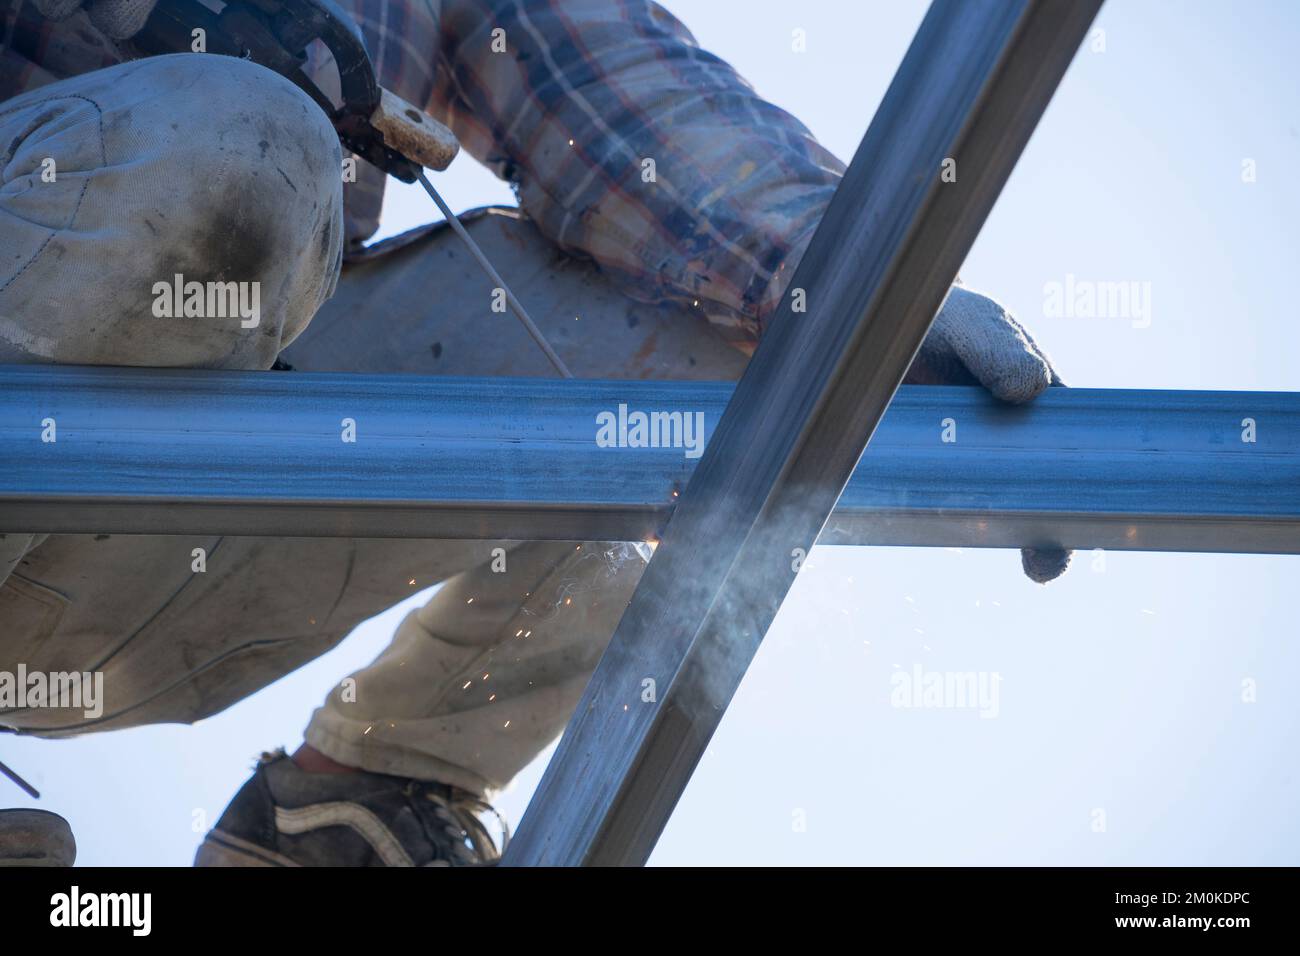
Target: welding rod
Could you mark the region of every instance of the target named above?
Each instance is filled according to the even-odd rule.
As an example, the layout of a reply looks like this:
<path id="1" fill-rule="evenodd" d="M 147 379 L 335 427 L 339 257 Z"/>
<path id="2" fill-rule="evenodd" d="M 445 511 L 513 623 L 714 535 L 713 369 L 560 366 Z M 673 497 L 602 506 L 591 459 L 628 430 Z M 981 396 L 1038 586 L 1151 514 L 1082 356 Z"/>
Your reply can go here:
<path id="1" fill-rule="evenodd" d="M 496 270 L 459 220 L 433 187 L 425 173 L 421 172 L 418 180 L 442 212 L 453 229 L 465 243 L 479 264 L 495 285 L 503 291 L 507 301 L 530 335 L 562 377 L 572 379 L 573 375 L 550 345 Z"/>
<path id="2" fill-rule="evenodd" d="M 20 776 L 0 761 L 0 773 L 7 777 L 32 797 L 36 799 L 40 799 L 40 793 Z"/>

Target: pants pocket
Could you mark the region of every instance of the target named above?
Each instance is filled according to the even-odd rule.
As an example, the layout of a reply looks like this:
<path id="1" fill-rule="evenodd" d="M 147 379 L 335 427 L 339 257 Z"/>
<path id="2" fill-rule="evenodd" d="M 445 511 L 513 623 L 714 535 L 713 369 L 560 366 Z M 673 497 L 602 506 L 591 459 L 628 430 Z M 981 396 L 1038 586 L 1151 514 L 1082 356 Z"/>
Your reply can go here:
<path id="1" fill-rule="evenodd" d="M 0 670 L 15 674 L 19 663 L 26 664 L 28 669 L 46 671 L 60 669 L 55 661 L 49 642 L 70 603 L 66 595 L 14 572 L 0 588 Z M 22 727 L 22 715 L 0 707 L 0 724 Z"/>

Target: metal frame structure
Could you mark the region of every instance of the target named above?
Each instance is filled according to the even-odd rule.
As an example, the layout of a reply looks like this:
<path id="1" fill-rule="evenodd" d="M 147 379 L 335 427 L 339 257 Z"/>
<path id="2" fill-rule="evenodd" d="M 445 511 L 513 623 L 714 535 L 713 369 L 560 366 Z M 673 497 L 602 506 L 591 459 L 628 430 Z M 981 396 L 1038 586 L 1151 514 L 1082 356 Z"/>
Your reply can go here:
<path id="1" fill-rule="evenodd" d="M 645 862 L 792 582 L 799 564 L 790 557 L 811 548 L 914 356 L 983 223 L 1094 17 L 1101 1 L 937 0 L 929 10 L 788 287 L 805 294 L 808 312 L 795 312 L 790 294 L 770 323 L 608 647 L 586 689 L 504 859 L 507 864 L 633 865 Z M 955 182 L 941 175 L 955 161 Z"/>
<path id="2" fill-rule="evenodd" d="M 663 537 L 505 857 L 508 864 L 637 864 L 646 860 L 797 572 L 796 554 L 815 543 L 1070 547 L 1300 553 L 1300 396 L 1263 393 L 1052 390 L 1029 407 L 1001 406 L 976 389 L 923 387 L 895 392 L 944 295 L 1100 5 L 1098 0 L 935 0 L 789 287 L 802 290 L 807 313 L 782 306 L 740 383 L 568 382 L 24 366 L 0 370 L 0 526 L 7 532 L 191 533 L 634 540 Z M 622 406 L 704 416 L 709 437 L 698 462 L 682 447 L 606 449 L 595 442 L 596 415 Z M 948 160 L 956 160 L 956 182 L 940 177 Z M 943 420 L 956 424 L 956 442 L 944 441 Z M 350 419 L 357 440 L 343 440 L 344 419 Z"/>
<path id="3" fill-rule="evenodd" d="M 6 531 L 644 541 L 659 537 L 699 463 L 689 447 L 607 448 L 596 445 L 597 415 L 623 407 L 699 416 L 708 443 L 735 390 L 731 383 L 448 378 L 330 373 L 266 373 L 18 365 L 0 370 L 0 522 Z M 973 388 L 906 386 L 899 390 L 817 541 L 823 544 L 1012 547 L 1035 544 L 1107 549 L 1300 553 L 1300 394 L 1054 389 L 1027 406 L 1008 406 Z M 356 421 L 357 442 L 341 441 L 342 419 Z M 1246 419 L 1255 423 L 1255 442 L 1241 441 Z M 54 442 L 40 441 L 46 419 L 55 424 Z M 956 441 L 944 441 L 948 418 Z"/>

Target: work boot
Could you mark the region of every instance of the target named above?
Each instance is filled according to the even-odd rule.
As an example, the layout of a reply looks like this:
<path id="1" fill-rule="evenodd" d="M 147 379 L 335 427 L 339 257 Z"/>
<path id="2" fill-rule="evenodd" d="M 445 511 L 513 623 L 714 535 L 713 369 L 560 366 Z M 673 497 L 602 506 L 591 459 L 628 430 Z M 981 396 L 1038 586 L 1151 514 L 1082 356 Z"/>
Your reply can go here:
<path id="1" fill-rule="evenodd" d="M 0 813 L 0 867 L 71 867 L 75 861 L 76 847 L 71 827 L 65 819 L 49 811 L 30 809 L 2 809 Z"/>
<path id="2" fill-rule="evenodd" d="M 360 771 L 349 773 L 310 773 L 299 768 L 282 750 L 263 754 L 251 779 L 241 788 L 196 853 L 195 866 L 450 866 L 490 864 L 499 859 L 499 851 L 477 813 L 495 811 L 475 795 L 446 785 Z"/>

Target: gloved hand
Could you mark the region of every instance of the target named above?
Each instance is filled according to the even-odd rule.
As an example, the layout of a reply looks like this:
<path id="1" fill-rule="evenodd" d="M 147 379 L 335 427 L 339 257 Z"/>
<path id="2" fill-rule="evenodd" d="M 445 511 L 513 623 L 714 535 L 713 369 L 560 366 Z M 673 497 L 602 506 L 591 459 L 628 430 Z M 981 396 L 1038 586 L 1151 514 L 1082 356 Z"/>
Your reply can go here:
<path id="1" fill-rule="evenodd" d="M 84 6 L 92 24 L 106 35 L 115 40 L 129 39 L 141 30 L 158 0 L 33 0 L 37 10 L 45 17 L 54 20 L 64 20 Z"/>
<path id="2" fill-rule="evenodd" d="M 1029 402 L 1049 386 L 1064 386 L 1048 358 L 1026 330 L 995 300 L 954 284 L 906 376 L 904 384 L 982 385 L 1000 400 L 1017 403 Z M 1073 553 L 1065 550 L 1026 548 L 1022 550 L 1022 565 L 1028 578 L 1043 584 L 1063 574 Z"/>

